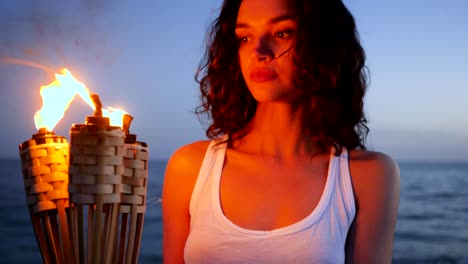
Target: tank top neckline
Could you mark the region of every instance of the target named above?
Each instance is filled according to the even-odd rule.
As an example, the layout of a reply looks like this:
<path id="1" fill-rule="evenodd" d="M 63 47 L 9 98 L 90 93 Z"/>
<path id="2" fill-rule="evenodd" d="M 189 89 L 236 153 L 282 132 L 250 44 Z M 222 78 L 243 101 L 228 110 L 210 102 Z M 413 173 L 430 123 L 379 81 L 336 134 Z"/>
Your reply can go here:
<path id="1" fill-rule="evenodd" d="M 304 218 L 292 224 L 271 230 L 260 230 L 244 228 L 234 223 L 226 216 L 222 210 L 220 198 L 220 182 L 222 174 L 227 146 L 227 142 L 214 146 L 216 158 L 215 166 L 213 172 L 214 174 L 212 180 L 211 195 L 213 211 L 216 219 L 233 230 L 248 236 L 274 236 L 288 234 L 298 232 L 311 225 L 318 220 L 319 220 L 330 201 L 331 193 L 334 187 L 336 181 L 337 167 L 340 156 L 335 157 L 333 151 L 329 154 L 329 161 L 326 182 L 319 201 L 313 210 Z M 341 155 L 345 154 L 346 150 L 344 148 Z"/>

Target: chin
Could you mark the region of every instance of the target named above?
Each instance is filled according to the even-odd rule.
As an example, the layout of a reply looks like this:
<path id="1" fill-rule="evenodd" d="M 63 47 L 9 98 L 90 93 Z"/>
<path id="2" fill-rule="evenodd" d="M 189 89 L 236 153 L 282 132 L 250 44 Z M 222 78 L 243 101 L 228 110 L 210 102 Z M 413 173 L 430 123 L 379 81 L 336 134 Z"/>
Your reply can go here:
<path id="1" fill-rule="evenodd" d="M 289 102 L 292 94 L 292 89 L 270 83 L 264 82 L 266 83 L 255 83 L 248 86 L 249 90 L 256 101 L 260 103 L 273 102 Z"/>
<path id="2" fill-rule="evenodd" d="M 255 100 L 259 103 L 278 103 L 291 102 L 291 100 L 289 100 L 290 96 L 288 94 L 271 92 L 267 91 L 262 91 L 260 92 L 252 93 L 253 96 Z"/>

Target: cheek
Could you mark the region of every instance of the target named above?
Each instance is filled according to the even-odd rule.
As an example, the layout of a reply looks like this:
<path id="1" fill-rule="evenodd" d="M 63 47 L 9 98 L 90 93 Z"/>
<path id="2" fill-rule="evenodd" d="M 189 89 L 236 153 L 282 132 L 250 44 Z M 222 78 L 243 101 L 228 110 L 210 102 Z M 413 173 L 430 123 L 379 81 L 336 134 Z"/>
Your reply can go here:
<path id="1" fill-rule="evenodd" d="M 245 50 L 240 49 L 238 53 L 238 60 L 241 71 L 245 78 L 245 74 L 247 74 L 248 70 L 248 66 L 249 62 L 248 59 L 248 55 Z"/>
<path id="2" fill-rule="evenodd" d="M 292 59 L 292 55 L 290 54 L 285 54 L 285 56 L 281 57 L 279 63 L 281 66 L 281 70 L 284 76 L 288 79 L 293 79 L 295 71 L 295 67 Z"/>

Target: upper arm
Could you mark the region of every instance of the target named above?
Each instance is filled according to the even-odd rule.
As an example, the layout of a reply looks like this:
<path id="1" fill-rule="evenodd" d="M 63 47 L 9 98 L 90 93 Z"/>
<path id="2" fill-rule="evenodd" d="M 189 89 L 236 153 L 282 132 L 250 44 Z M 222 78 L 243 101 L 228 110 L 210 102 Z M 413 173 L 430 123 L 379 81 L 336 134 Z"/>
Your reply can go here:
<path id="1" fill-rule="evenodd" d="M 164 180 L 162 198 L 163 241 L 163 257 L 165 263 L 183 263 L 183 258 L 185 243 L 190 230 L 190 224 L 189 205 L 193 189 L 204 155 L 206 148 L 206 142 L 200 142 L 185 146 L 176 151 L 169 160 L 166 169 Z"/>
<path id="2" fill-rule="evenodd" d="M 350 163 L 350 167 L 357 206 L 357 211 L 356 216 L 348 234 L 346 252 L 346 259 L 347 263 L 391 263 L 394 233 L 397 216 L 399 200 L 399 169 L 395 161 L 383 153 L 366 153 L 364 158 Z"/>

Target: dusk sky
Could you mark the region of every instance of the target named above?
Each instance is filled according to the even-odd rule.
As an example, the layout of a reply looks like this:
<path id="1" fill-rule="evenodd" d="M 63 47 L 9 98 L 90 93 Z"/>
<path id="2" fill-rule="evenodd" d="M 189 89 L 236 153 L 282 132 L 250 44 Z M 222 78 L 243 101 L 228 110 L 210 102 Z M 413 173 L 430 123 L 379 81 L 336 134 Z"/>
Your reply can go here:
<path id="1" fill-rule="evenodd" d="M 0 111 L 0 158 L 18 158 L 18 145 L 37 132 L 34 123 L 34 113 L 41 108 L 40 86 L 51 82 L 51 76 L 40 69 L 8 63 L 14 58 L 38 63 L 57 71 L 61 68 L 67 68 L 92 91 L 99 94 L 104 105 L 123 108 L 135 118 L 130 132 L 137 134 L 139 140 L 149 143 L 151 159 L 167 159 L 176 148 L 193 141 L 205 138 L 204 127 L 193 112 L 198 103 L 198 87 L 194 79 L 194 73 L 203 54 L 206 28 L 216 15 L 222 0 L 174 0 L 106 1 L 102 0 L 50 1 L 0 0 Z M 398 160 L 415 160 L 468 161 L 468 15 L 468 0 L 396 0 L 392 1 L 372 0 L 344 0 L 355 17 L 366 54 L 371 79 L 365 101 L 365 108 L 371 132 L 368 138 L 369 149 L 386 152 Z M 76 98 L 54 131 L 69 138 L 69 129 L 73 123 L 83 123 L 85 115 L 91 115 L 92 111 L 80 98 Z"/>

